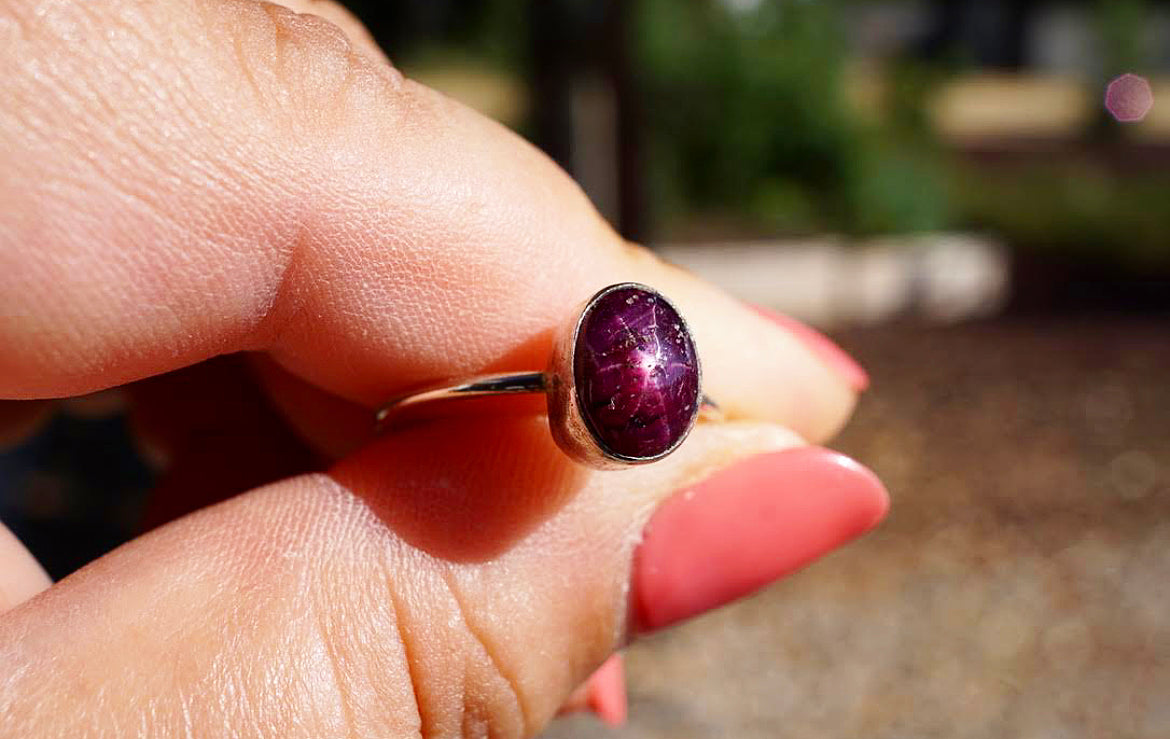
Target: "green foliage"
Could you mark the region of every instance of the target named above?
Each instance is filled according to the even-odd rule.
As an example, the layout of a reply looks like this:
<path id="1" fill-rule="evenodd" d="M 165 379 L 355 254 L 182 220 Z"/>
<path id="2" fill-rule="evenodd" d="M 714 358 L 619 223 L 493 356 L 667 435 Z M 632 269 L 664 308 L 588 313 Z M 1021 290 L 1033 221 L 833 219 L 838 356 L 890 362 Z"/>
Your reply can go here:
<path id="1" fill-rule="evenodd" d="M 428 32 L 410 36 L 403 45 L 392 50 L 395 64 L 407 68 L 441 69 L 451 66 L 475 66 L 486 65 L 493 69 L 520 72 L 527 62 L 530 9 L 528 0 L 490 0 L 486 2 L 469 3 L 458 8 L 458 12 L 440 13 L 443 20 L 437 29 L 427 28 Z"/>
<path id="2" fill-rule="evenodd" d="M 1170 210 L 1165 205 L 1170 186 L 1170 175 L 1138 175 L 1123 178 L 1093 166 L 1070 165 L 1037 166 L 1008 172 L 970 171 L 959 180 L 959 197 L 967 223 L 997 233 L 1017 248 L 1086 255 L 1136 267 L 1165 262 L 1170 256 Z"/>
<path id="3" fill-rule="evenodd" d="M 900 233 L 936 230 L 947 227 L 951 208 L 948 189 L 943 185 L 945 174 L 934 157 L 915 152 L 908 147 L 874 147 L 862 153 L 854 162 L 854 172 L 846 183 L 845 201 L 851 208 L 848 218 L 849 230 L 861 233 Z"/>
<path id="4" fill-rule="evenodd" d="M 1146 0 L 1096 0 L 1097 32 L 1105 59 L 1105 73 L 1109 78 L 1125 72 L 1147 67 L 1150 60 L 1150 46 L 1145 33 L 1150 17 L 1150 3 Z"/>
<path id="5" fill-rule="evenodd" d="M 633 69 L 643 95 L 648 190 L 660 232 L 683 220 L 698 225 L 698 231 L 754 236 L 831 231 L 862 235 L 922 231 L 960 227 L 994 231 L 1015 248 L 1106 254 L 1135 264 L 1170 259 L 1170 209 L 1164 206 L 1170 176 L 1110 173 L 1092 147 L 1124 146 L 1122 128 L 1102 110 L 1093 131 L 1086 132 L 1084 164 L 1009 164 L 1000 169 L 948 152 L 935 140 L 924 105 L 956 66 L 953 59 L 928 63 L 906 59 L 888 60 L 883 69 L 880 123 L 862 121 L 843 98 L 845 67 L 849 54 L 842 22 L 857 0 L 634 0 Z M 444 38 L 417 45 L 406 58 L 420 66 L 484 65 L 523 75 L 530 62 L 526 42 L 533 7 L 528 0 L 485 0 L 474 13 L 460 12 Z M 1107 75 L 1143 68 L 1152 50 L 1142 40 L 1150 3 L 1146 0 L 1096 0 L 1098 31 Z M 598 18 L 590 0 L 563 0 L 582 18 Z"/>
<path id="6" fill-rule="evenodd" d="M 669 219 L 683 212 L 732 212 L 766 232 L 799 232 L 829 229 L 865 233 L 918 230 L 942 227 L 948 208 L 937 167 L 893 130 L 871 130 L 854 119 L 841 95 L 843 64 L 847 52 L 841 30 L 842 3 L 834 0 L 798 1 L 765 0 L 753 9 L 733 10 L 726 3 L 643 0 L 637 33 L 651 147 L 651 170 L 660 218 Z M 912 104 L 893 106 L 907 117 L 894 122 L 905 129 L 921 125 Z"/>

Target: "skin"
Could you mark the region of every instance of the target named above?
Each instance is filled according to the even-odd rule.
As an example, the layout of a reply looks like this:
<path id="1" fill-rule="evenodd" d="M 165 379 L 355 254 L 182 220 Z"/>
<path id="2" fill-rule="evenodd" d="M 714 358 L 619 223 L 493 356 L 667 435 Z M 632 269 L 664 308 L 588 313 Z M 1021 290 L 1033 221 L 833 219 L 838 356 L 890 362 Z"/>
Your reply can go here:
<path id="1" fill-rule="evenodd" d="M 125 385 L 144 447 L 168 465 L 153 504 L 154 521 L 174 519 L 53 586 L 15 539 L 0 535 L 0 736 L 519 736 L 537 733 L 592 670 L 629 639 L 628 590 L 632 553 L 654 508 L 674 492 L 750 455 L 828 439 L 845 421 L 855 403 L 854 391 L 800 340 L 712 287 L 616 237 L 571 180 L 538 151 L 496 124 L 399 75 L 347 12 L 325 1 L 270 4 L 244 0 L 0 2 L 0 310 L 0 439 L 28 433 L 59 398 Z M 370 408 L 416 385 L 473 373 L 544 367 L 553 330 L 599 287 L 626 279 L 655 285 L 681 307 L 703 352 L 706 389 L 726 410 L 729 422 L 700 426 L 681 449 L 664 462 L 614 474 L 578 468 L 557 450 L 532 405 L 486 403 L 370 439 Z"/>

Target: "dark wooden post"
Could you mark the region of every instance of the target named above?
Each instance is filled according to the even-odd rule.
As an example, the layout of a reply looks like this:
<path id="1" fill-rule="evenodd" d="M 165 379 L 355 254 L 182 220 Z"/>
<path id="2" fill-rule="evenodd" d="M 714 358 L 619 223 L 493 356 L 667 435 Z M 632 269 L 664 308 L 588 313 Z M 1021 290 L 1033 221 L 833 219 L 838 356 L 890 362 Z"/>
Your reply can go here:
<path id="1" fill-rule="evenodd" d="M 614 92 L 616 107 L 616 146 L 618 190 L 618 227 L 623 237 L 632 240 L 645 240 L 648 235 L 648 214 L 645 192 L 643 136 L 644 132 L 642 112 L 643 106 L 636 56 L 635 0 L 609 0 L 604 26 L 607 72 Z"/>

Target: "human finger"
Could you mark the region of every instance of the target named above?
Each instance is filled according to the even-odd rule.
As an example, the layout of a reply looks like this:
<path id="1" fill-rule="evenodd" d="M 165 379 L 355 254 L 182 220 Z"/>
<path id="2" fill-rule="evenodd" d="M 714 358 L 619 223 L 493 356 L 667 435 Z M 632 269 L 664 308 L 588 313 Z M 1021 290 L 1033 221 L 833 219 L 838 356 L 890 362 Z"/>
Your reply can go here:
<path id="1" fill-rule="evenodd" d="M 367 28 L 348 8 L 333 0 L 268 0 L 274 4 L 283 6 L 299 14 L 311 14 L 321 17 L 338 27 L 356 47 L 387 63 L 390 62 Z"/>
<path id="2" fill-rule="evenodd" d="M 558 452 L 540 418 L 506 416 L 435 421 L 402 430 L 353 455 L 332 471 L 277 483 L 173 522 L 107 556 L 0 619 L 0 660 L 22 668 L 0 676 L 0 706 L 14 735 L 85 735 L 105 726 L 149 725 L 156 734 L 207 733 L 228 724 L 243 735 L 319 736 L 348 731 L 353 735 L 532 735 L 545 724 L 575 687 L 624 641 L 742 596 L 869 529 L 884 512 L 886 495 L 868 473 L 828 452 L 803 448 L 792 433 L 756 423 L 704 424 L 686 447 L 664 461 L 617 473 L 594 471 L 573 464 Z"/>
<path id="3" fill-rule="evenodd" d="M 553 333 L 593 291 L 609 283 L 634 279 L 656 286 L 679 304 L 696 332 L 709 390 L 732 416 L 780 422 L 817 441 L 835 432 L 853 407 L 856 389 L 797 334 L 768 322 L 726 295 L 617 238 L 573 182 L 542 154 L 497 124 L 401 76 L 327 20 L 248 0 L 209 0 L 146 4 L 107 0 L 99 4 L 9 5 L 6 42 L 0 49 L 0 94 L 8 102 L 0 112 L 0 209 L 0 397 L 35 398 L 76 394 L 154 375 L 234 350 L 263 350 L 295 376 L 335 396 L 370 407 L 406 388 L 484 371 L 541 369 L 547 361 Z"/>
<path id="4" fill-rule="evenodd" d="M 45 571 L 31 554 L 7 527 L 0 523 L 0 614 L 16 606 L 49 587 L 52 582 Z"/>
<path id="5" fill-rule="evenodd" d="M 628 701 L 626 691 L 624 663 L 622 654 L 618 652 L 607 659 L 583 684 L 573 691 L 560 709 L 559 714 L 564 715 L 587 711 L 591 712 L 604 722 L 615 727 L 625 723 L 628 711 Z"/>

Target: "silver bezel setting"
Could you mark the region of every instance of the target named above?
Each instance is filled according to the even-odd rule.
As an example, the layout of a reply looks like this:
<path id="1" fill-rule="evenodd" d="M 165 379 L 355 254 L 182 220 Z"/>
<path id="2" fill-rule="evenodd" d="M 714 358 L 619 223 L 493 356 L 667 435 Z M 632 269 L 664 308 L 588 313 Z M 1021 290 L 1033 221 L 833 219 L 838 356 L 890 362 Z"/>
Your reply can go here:
<path id="1" fill-rule="evenodd" d="M 622 282 L 605 287 L 584 302 L 575 322 L 570 326 L 563 326 L 554 339 L 553 349 L 547 371 L 548 413 L 551 432 L 558 446 L 576 461 L 598 468 L 615 469 L 658 461 L 675 451 L 686 439 L 694 428 L 704 400 L 703 389 L 702 363 L 697 344 L 685 317 L 675 304 L 654 288 L 635 282 Z M 632 457 L 618 453 L 608 448 L 591 429 L 585 419 L 576 385 L 575 354 L 581 326 L 600 299 L 612 292 L 630 288 L 637 289 L 651 294 L 674 310 L 694 348 L 698 388 L 695 405 L 685 430 L 671 446 L 658 454 L 647 457 Z"/>

